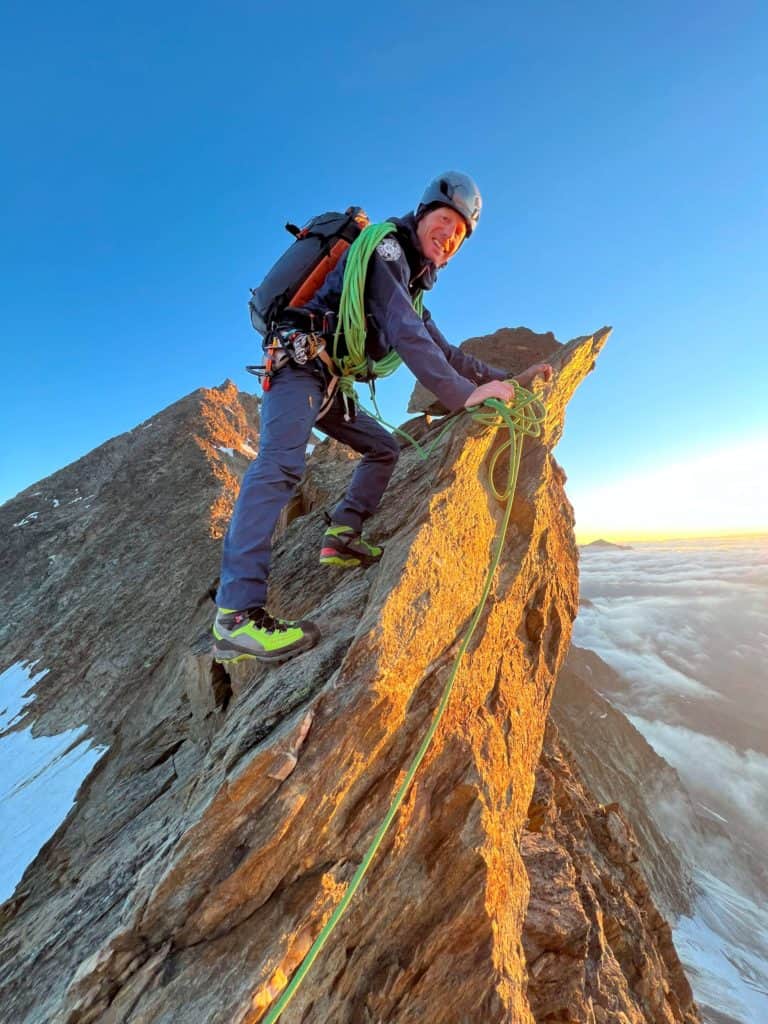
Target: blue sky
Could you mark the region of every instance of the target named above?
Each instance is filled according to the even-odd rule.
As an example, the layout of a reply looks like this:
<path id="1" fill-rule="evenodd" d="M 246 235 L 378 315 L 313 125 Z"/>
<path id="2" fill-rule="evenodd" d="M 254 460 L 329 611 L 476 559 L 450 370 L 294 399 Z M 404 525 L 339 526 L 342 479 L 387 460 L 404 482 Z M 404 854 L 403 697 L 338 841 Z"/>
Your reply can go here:
<path id="1" fill-rule="evenodd" d="M 450 167 L 466 170 L 479 182 L 486 203 L 480 228 L 439 280 L 428 305 L 451 341 L 519 324 L 567 339 L 612 323 L 615 332 L 593 373 L 572 403 L 558 457 L 567 470 L 576 511 L 594 509 L 597 495 L 663 467 L 722 453 L 722 464 L 749 439 L 768 438 L 766 337 L 768 166 L 768 8 L 761 3 L 537 4 L 299 5 L 279 13 L 271 4 L 143 4 L 110 8 L 76 3 L 15 8 L 6 14 L 0 45 L 0 86 L 6 102 L 0 146 L 3 374 L 0 501 L 195 389 L 230 378 L 249 390 L 256 382 L 241 368 L 258 357 L 258 338 L 247 321 L 247 295 L 290 239 L 281 225 L 357 202 L 377 220 L 412 208 L 428 179 Z M 380 389 L 385 414 L 400 420 L 413 381 L 404 370 Z M 735 513 L 764 496 L 753 480 L 730 482 Z M 656 494 L 653 513 L 663 533 L 670 517 Z"/>

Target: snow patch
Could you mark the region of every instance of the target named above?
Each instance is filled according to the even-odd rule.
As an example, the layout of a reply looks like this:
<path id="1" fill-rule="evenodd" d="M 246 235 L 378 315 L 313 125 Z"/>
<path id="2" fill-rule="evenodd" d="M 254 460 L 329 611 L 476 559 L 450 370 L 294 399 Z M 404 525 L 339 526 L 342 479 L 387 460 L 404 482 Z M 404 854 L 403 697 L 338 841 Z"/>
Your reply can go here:
<path id="1" fill-rule="evenodd" d="M 35 511 L 30 513 L 18 522 L 13 524 L 13 528 L 22 527 L 35 520 L 39 517 L 40 513 L 39 511 Z"/>
<path id="2" fill-rule="evenodd" d="M 227 447 L 219 446 L 215 446 L 216 449 L 230 456 L 230 457 L 234 455 L 234 449 Z"/>
<path id="3" fill-rule="evenodd" d="M 26 666 L 21 662 L 17 662 L 0 674 L 0 737 L 20 719 L 21 713 L 30 702 L 34 700 L 34 695 L 28 692 L 47 674 L 47 669 L 37 673 L 33 673 L 34 663 Z"/>
<path id="4" fill-rule="evenodd" d="M 694 916 L 680 918 L 673 932 L 676 949 L 690 977 L 695 998 L 702 1008 L 710 1007 L 743 1024 L 754 1024 L 765 1019 L 768 996 L 768 911 L 745 898 L 712 874 L 698 871 L 695 877 L 700 889 Z"/>
<path id="5" fill-rule="evenodd" d="M 61 823 L 71 808 L 78 789 L 106 749 L 94 746 L 83 737 L 85 726 L 52 736 L 33 737 L 31 729 L 10 731 L 35 699 L 29 692 L 47 672 L 33 673 L 33 666 L 18 662 L 0 674 L 0 834 L 3 838 L 0 854 L 0 903 L 10 897 L 26 869 Z"/>

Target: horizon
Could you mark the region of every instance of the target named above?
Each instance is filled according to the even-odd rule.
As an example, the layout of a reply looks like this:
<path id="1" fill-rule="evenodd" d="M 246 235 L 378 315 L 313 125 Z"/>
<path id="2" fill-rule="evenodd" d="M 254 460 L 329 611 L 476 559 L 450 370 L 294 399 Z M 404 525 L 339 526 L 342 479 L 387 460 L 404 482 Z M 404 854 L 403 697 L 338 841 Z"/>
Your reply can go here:
<path id="1" fill-rule="evenodd" d="M 696 533 L 669 533 L 647 534 L 618 533 L 609 535 L 603 534 L 598 535 L 576 529 L 575 534 L 577 545 L 582 546 L 592 543 L 596 540 L 602 540 L 615 544 L 649 544 L 687 540 L 696 541 L 710 541 L 764 539 L 768 540 L 768 530 L 723 532 L 715 533 L 708 532 Z"/>

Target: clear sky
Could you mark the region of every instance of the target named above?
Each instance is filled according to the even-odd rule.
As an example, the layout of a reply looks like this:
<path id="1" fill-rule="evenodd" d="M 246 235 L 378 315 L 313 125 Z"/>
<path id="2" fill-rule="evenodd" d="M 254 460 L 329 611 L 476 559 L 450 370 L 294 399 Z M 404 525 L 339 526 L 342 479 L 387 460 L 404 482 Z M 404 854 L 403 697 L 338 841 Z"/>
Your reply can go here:
<path id="1" fill-rule="evenodd" d="M 572 403 L 558 457 L 565 467 L 581 534 L 768 528 L 768 350 L 766 340 L 768 281 L 768 6 L 759 2 L 444 4 L 288 4 L 233 3 L 98 5 L 76 2 L 8 8 L 0 37 L 0 84 L 5 106 L 0 144 L 2 375 L 0 501 L 199 387 L 230 378 L 251 391 L 257 382 L 241 369 L 260 354 L 246 311 L 248 293 L 290 240 L 282 226 L 325 210 L 360 203 L 376 220 L 411 209 L 429 178 L 448 168 L 465 169 L 480 183 L 485 202 L 482 224 L 429 295 L 433 316 L 452 341 L 520 324 L 567 340 L 611 323 L 615 331 L 596 368 Z M 413 379 L 404 370 L 380 388 L 386 415 L 401 420 Z M 653 486 L 671 478 L 690 506 L 689 471 L 701 497 L 691 518 Z"/>

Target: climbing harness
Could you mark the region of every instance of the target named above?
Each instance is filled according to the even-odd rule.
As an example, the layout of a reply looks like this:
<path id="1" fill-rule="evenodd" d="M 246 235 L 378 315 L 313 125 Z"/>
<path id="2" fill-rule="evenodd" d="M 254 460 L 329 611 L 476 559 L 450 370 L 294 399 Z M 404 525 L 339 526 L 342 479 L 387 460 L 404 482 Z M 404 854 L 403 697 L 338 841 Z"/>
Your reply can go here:
<path id="1" fill-rule="evenodd" d="M 422 459 L 427 459 L 458 417 L 467 415 L 488 430 L 505 427 L 509 435 L 492 456 L 488 468 L 488 476 L 494 496 L 505 504 L 501 525 L 480 599 L 463 640 L 428 730 L 392 800 L 389 808 L 342 897 L 280 997 L 263 1020 L 263 1024 L 275 1024 L 291 1000 L 344 913 L 364 878 L 376 853 L 399 809 L 432 741 L 449 702 L 458 671 L 484 610 L 501 557 L 510 520 L 520 463 L 523 438 L 540 436 L 545 410 L 541 400 L 525 388 L 515 383 L 515 397 L 509 404 L 496 399 L 488 399 L 480 406 L 463 410 L 453 415 L 430 444 L 425 448 L 401 429 L 396 432 L 408 439 Z M 495 482 L 496 469 L 502 456 L 507 453 L 509 457 L 505 486 L 500 491 Z"/>
<path id="2" fill-rule="evenodd" d="M 325 356 L 324 362 L 330 363 L 330 359 L 325 354 L 326 342 L 320 334 L 308 333 L 292 328 L 276 328 L 269 330 L 264 348 L 265 354 L 265 364 L 247 365 L 246 370 L 259 378 L 265 392 L 270 390 L 272 378 L 289 360 L 300 366 L 304 366 L 316 358 Z"/>

